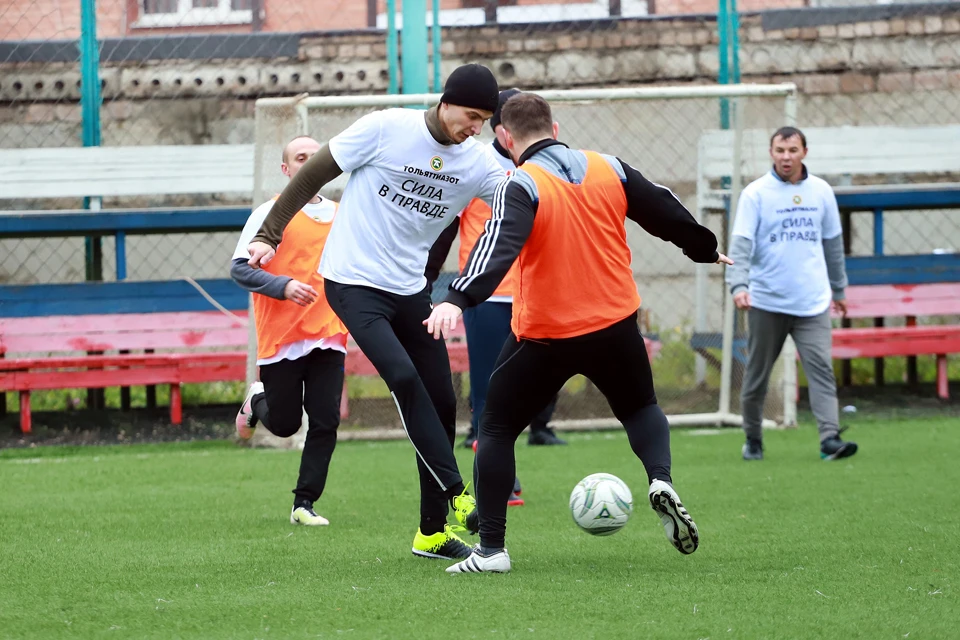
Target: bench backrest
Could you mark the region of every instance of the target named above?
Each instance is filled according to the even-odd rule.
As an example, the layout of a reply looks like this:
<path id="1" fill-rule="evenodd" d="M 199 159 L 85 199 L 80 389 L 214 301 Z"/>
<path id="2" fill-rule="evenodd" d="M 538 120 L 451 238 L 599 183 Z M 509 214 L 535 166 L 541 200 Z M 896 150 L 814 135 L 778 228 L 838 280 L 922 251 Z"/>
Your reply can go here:
<path id="1" fill-rule="evenodd" d="M 60 316 L 0 319 L 0 354 L 10 357 L 14 354 L 89 351 L 105 351 L 157 349 L 188 349 L 226 348 L 245 349 L 248 341 L 248 330 L 245 324 L 246 316 L 245 312 L 236 312 L 237 318 L 215 311 L 202 312 Z"/>
<path id="2" fill-rule="evenodd" d="M 944 284 L 851 286 L 846 289 L 848 317 L 853 318 L 955 315 L 960 315 L 960 283 L 942 283 Z"/>
<path id="3" fill-rule="evenodd" d="M 870 126 L 814 127 L 802 129 L 807 138 L 809 153 L 805 162 L 811 172 L 820 176 L 902 174 L 960 172 L 960 125 L 919 127 Z M 734 133 L 729 130 L 711 130 L 701 134 L 698 151 L 699 171 L 701 179 L 713 180 L 732 175 Z M 770 169 L 769 144 L 771 130 L 748 129 L 743 131 L 743 143 L 741 153 L 743 178 L 745 183 L 755 179 Z"/>
<path id="4" fill-rule="evenodd" d="M 42 148 L 38 149 L 0 149 L 0 199 L 21 199 L 111 196 L 138 196 L 188 194 L 238 193 L 251 197 L 254 183 L 254 144 L 236 145 L 210 145 Z"/>

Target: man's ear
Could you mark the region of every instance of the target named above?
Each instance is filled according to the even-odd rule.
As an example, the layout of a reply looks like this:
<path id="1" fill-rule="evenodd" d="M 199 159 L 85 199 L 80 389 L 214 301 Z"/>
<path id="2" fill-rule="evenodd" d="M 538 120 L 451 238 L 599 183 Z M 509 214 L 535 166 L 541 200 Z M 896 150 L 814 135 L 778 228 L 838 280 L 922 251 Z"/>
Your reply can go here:
<path id="1" fill-rule="evenodd" d="M 552 126 L 553 134 L 553 139 L 556 140 L 559 138 L 559 124 L 558 122 L 554 122 Z"/>
<path id="2" fill-rule="evenodd" d="M 508 150 L 512 150 L 515 146 L 515 140 L 509 131 L 504 127 L 503 131 L 504 133 L 504 145 Z"/>

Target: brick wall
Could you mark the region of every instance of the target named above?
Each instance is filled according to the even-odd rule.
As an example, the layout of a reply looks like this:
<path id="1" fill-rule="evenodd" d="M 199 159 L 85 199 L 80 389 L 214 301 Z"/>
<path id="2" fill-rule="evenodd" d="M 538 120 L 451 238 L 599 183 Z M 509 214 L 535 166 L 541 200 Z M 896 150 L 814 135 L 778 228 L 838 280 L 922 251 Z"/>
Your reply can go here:
<path id="1" fill-rule="evenodd" d="M 795 82 L 801 89 L 799 110 L 804 126 L 832 126 L 838 124 L 940 124 L 957 122 L 955 103 L 960 94 L 960 11 L 935 16 L 765 31 L 760 15 L 743 17 L 741 67 L 744 82 Z M 265 95 L 380 93 L 387 87 L 386 49 L 382 34 L 370 31 L 301 37 L 295 56 L 265 60 L 176 61 L 106 64 L 101 69 L 103 89 L 103 145 L 242 143 L 253 141 L 253 99 Z M 539 26 L 522 29 L 490 27 L 444 29 L 443 76 L 463 61 L 480 61 L 492 67 L 502 85 L 527 89 L 650 84 L 713 83 L 718 69 L 716 24 L 709 20 L 623 20 L 585 30 L 584 25 L 570 24 L 560 31 Z M 80 137 L 79 74 L 75 63 L 0 65 L 0 147 L 78 146 Z"/>
<path id="2" fill-rule="evenodd" d="M 714 81 L 718 70 L 716 24 L 711 20 L 619 20 L 603 26 L 570 23 L 561 31 L 534 26 L 525 29 L 488 27 L 444 29 L 442 50 L 444 74 L 463 61 L 483 61 L 494 69 L 502 83 L 530 88 Z M 884 92 L 957 87 L 960 64 L 960 12 L 941 15 L 779 30 L 764 30 L 759 15 L 742 18 L 740 65 L 744 82 L 794 81 L 808 94 Z M 383 34 L 358 32 L 301 38 L 297 59 L 204 61 L 106 64 L 101 68 L 105 99 L 187 98 L 209 96 L 248 98 L 268 94 L 370 92 L 385 90 L 387 82 Z M 0 104 L 25 100 L 58 101 L 79 99 L 78 74 L 75 63 L 0 65 Z"/>
<path id="3" fill-rule="evenodd" d="M 718 10 L 718 0 L 654 0 L 654 13 L 658 15 L 697 14 L 715 14 Z M 737 5 L 738 11 L 742 12 L 757 11 L 767 9 L 801 8 L 808 6 L 809 2 L 805 0 L 777 0 L 773 2 L 769 0 L 738 0 Z"/>
<path id="4" fill-rule="evenodd" d="M 262 0 L 265 16 L 263 31 L 313 31 L 359 29 L 367 26 L 367 4 L 365 0 Z M 0 40 L 40 40 L 77 38 L 80 33 L 80 0 L 4 0 L 0 14 Z M 174 33 L 246 33 L 251 31 L 251 24 L 239 25 L 143 29 L 135 27 L 139 12 L 139 0 L 97 0 L 98 34 L 102 39 L 127 35 L 160 35 Z M 650 0 L 651 12 L 660 15 L 717 13 L 717 0 Z M 741 0 L 739 7 L 741 11 L 805 6 L 805 0 Z M 585 3 L 591 0 L 517 0 L 516 5 Z M 463 0 L 441 0 L 441 9 L 457 9 L 464 6 Z M 378 0 L 378 13 L 385 13 L 385 0 Z"/>

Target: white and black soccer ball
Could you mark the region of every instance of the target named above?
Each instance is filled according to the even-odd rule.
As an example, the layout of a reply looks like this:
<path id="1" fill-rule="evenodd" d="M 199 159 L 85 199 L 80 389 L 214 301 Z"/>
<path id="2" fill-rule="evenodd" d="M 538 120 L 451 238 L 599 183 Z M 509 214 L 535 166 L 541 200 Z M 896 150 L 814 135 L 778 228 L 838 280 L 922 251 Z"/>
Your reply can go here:
<path id="1" fill-rule="evenodd" d="M 606 536 L 617 532 L 626 524 L 632 512 L 633 507 L 631 491 L 624 482 L 614 475 L 606 473 L 596 473 L 586 477 L 575 486 L 570 497 L 570 508 L 573 519 L 580 528 L 592 535 Z"/>

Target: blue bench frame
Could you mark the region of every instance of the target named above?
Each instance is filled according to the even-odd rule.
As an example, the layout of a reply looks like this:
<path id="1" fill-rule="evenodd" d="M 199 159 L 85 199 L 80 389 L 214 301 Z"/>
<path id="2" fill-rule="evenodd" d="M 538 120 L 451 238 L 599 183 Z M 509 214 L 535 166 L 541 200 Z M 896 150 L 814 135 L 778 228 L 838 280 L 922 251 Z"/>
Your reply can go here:
<path id="1" fill-rule="evenodd" d="M 0 215 L 0 238 L 53 237 L 96 237 L 111 236 L 115 237 L 116 279 L 123 282 L 127 276 L 126 236 L 187 232 L 240 231 L 251 213 L 250 207 L 226 207 L 222 208 L 194 208 L 127 210 L 106 210 L 94 211 L 82 210 L 58 212 L 23 212 Z"/>
<path id="2" fill-rule="evenodd" d="M 849 284 L 854 285 L 885 284 L 916 284 L 960 281 L 960 254 L 898 255 L 892 256 L 884 254 L 884 232 L 883 215 L 884 211 L 928 209 L 960 208 L 960 186 L 954 185 L 935 186 L 926 184 L 923 188 L 888 189 L 868 191 L 863 187 L 845 193 L 842 188 L 836 195 L 841 215 L 849 221 L 849 214 L 857 212 L 872 212 L 874 225 L 873 234 L 873 256 L 848 257 L 846 262 Z"/>

